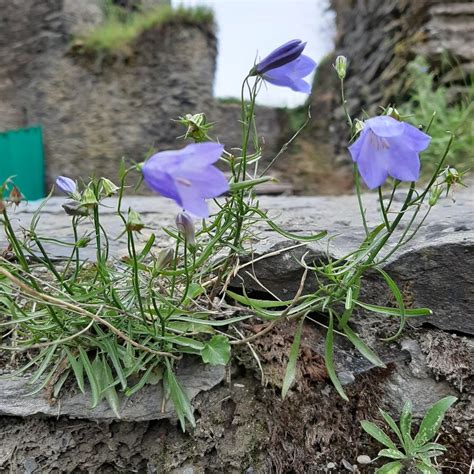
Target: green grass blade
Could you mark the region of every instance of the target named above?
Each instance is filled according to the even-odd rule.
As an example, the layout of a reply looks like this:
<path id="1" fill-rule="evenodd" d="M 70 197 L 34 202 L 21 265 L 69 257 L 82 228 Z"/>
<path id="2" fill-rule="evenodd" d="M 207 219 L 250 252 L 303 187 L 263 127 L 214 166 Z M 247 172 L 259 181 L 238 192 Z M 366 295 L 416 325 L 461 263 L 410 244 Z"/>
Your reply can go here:
<path id="1" fill-rule="evenodd" d="M 301 340 L 302 328 L 303 328 L 304 318 L 301 318 L 297 326 L 293 342 L 291 346 L 289 356 L 288 363 L 286 369 L 282 387 L 282 400 L 286 397 L 288 391 L 293 383 L 295 379 L 296 373 L 296 365 L 298 357 Z"/>
<path id="2" fill-rule="evenodd" d="M 335 371 L 333 359 L 333 351 L 334 329 L 333 330 L 334 319 L 332 314 L 330 314 L 328 327 L 326 336 L 325 347 L 325 362 L 328 375 L 334 386 L 341 397 L 346 401 L 348 401 L 348 397 L 344 391 Z"/>
<path id="3" fill-rule="evenodd" d="M 82 362 L 80 357 L 77 358 L 73 355 L 68 347 L 64 347 L 69 364 L 73 371 L 77 385 L 79 389 L 83 394 L 85 393 L 84 378 L 84 370 Z"/>
<path id="4" fill-rule="evenodd" d="M 86 373 L 87 377 L 91 390 L 91 408 L 95 408 L 98 404 L 100 400 L 101 393 L 101 389 L 92 366 L 92 365 L 86 352 L 82 347 L 79 347 L 80 357 L 83 366 Z"/>
<path id="5" fill-rule="evenodd" d="M 193 413 L 193 409 L 189 400 L 178 381 L 175 375 L 168 359 L 166 359 L 166 368 L 163 381 L 165 385 L 165 392 L 169 393 L 171 400 L 172 401 L 182 428 L 183 432 L 185 432 L 185 424 L 186 418 L 194 428 L 195 425 L 195 421 Z"/>

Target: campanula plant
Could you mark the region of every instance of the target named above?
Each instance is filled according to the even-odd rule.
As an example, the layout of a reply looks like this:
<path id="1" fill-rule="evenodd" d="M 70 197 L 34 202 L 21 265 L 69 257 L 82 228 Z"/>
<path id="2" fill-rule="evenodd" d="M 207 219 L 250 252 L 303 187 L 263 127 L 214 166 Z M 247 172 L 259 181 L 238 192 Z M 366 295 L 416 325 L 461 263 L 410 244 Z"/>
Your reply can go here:
<path id="1" fill-rule="evenodd" d="M 341 398 L 347 399 L 334 365 L 334 337 L 337 332 L 374 365 L 385 367 L 378 355 L 362 340 L 349 323 L 359 309 L 398 318 L 400 326 L 393 339 L 401 333 L 407 318 L 431 314 L 427 308 L 407 308 L 400 290 L 381 264 L 414 236 L 444 191 L 461 181 L 462 174 L 444 165 L 452 137 L 429 183 L 419 186 L 420 155 L 430 144 L 429 123 L 424 131 L 400 118 L 394 109 L 385 109 L 382 115 L 362 121 L 350 116 L 343 88 L 349 62 L 340 55 L 334 65 L 341 84 L 341 99 L 348 126 L 347 146 L 354 163 L 355 186 L 365 237 L 347 257 L 324 262 L 300 260 L 302 276 L 299 291 L 286 302 L 251 299 L 243 286 L 237 293 L 235 280 L 244 266 L 252 264 L 252 246 L 263 226 L 298 245 L 325 238 L 326 231 L 312 228 L 307 236 L 281 228 L 260 205 L 254 189 L 262 183 L 272 182 L 271 168 L 295 137 L 262 167 L 263 152 L 254 107 L 263 82 L 309 94 L 312 88 L 305 78 L 314 71 L 317 63 L 303 54 L 306 42 L 294 39 L 277 48 L 251 68 L 241 87 L 241 148 L 231 150 L 212 140 L 212 127 L 203 113 L 185 114 L 177 120 L 185 127 L 184 144 L 173 150 L 159 150 L 142 163 L 120 164 L 117 184 L 104 177 L 82 183 L 65 176 L 58 177 L 56 187 L 68 196 L 62 207 L 71 220 L 71 238 L 63 240 L 39 233 L 41 205 L 28 226 L 19 234 L 10 217 L 23 198 L 18 190 L 0 201 L 0 218 L 12 257 L 0 257 L 0 312 L 8 317 L 3 326 L 19 335 L 14 341 L 4 338 L 3 350 L 37 350 L 28 367 L 37 367 L 32 379 L 38 383 L 36 391 L 46 387 L 57 396 L 68 379 L 74 380 L 78 390 L 91 393 L 92 408 L 105 399 L 119 418 L 122 397 L 131 397 L 145 385 L 160 383 L 173 403 L 182 427 L 195 423 L 192 406 L 176 374 L 182 357 L 196 357 L 208 365 L 228 364 L 233 346 L 244 345 L 270 332 L 274 326 L 290 319 L 297 322 L 281 392 L 284 398 L 293 384 L 303 325 L 311 322 L 309 315 L 316 312 L 326 319 L 324 358 L 328 374 Z M 150 221 L 138 209 L 126 204 L 127 177 L 136 173 L 151 190 L 176 203 L 176 213 L 168 217 L 169 225 Z M 378 272 L 393 295 L 396 307 L 385 307 L 363 300 L 364 275 L 367 271 Z M 366 221 L 360 176 L 369 189 L 377 188 L 382 221 L 371 228 Z M 114 236 L 104 227 L 102 210 L 113 208 L 123 233 Z M 45 243 L 67 249 L 68 256 L 63 263 L 51 258 Z M 126 254 L 119 259 L 109 251 L 112 238 L 124 243 Z M 251 319 L 265 326 L 259 333 L 248 334 L 240 322 Z M 400 186 L 407 188 L 401 203 L 393 197 Z M 84 248 L 93 247 L 94 261 L 84 259 Z M 312 274 L 316 282 L 308 293 L 305 279 Z M 387 198 L 383 195 L 381 186 L 392 186 Z M 0 197 L 5 195 L 6 183 L 1 187 Z"/>

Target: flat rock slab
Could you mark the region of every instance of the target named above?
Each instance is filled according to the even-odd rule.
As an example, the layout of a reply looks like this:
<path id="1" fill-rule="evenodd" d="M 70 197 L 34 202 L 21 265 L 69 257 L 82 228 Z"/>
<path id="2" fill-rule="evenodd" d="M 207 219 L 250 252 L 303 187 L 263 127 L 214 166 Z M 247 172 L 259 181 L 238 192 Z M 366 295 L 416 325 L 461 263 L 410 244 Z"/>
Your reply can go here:
<path id="1" fill-rule="evenodd" d="M 91 409 L 90 391 L 86 389 L 86 394 L 79 393 L 63 395 L 58 403 L 52 404 L 45 398 L 43 390 L 33 395 L 28 395 L 36 388 L 29 384 L 26 377 L 18 378 L 0 378 L 0 415 L 25 417 L 35 415 L 53 416 L 57 417 L 63 415 L 70 417 L 100 421 L 110 421 L 117 420 L 116 416 L 104 400 L 95 408 Z M 163 400 L 163 391 L 161 382 L 155 385 L 147 385 L 130 397 L 121 397 L 120 416 L 121 421 L 140 421 L 157 420 L 167 418 L 177 418 L 171 402 L 167 400 L 162 410 Z M 225 368 L 221 366 L 215 366 L 205 365 L 189 358 L 186 363 L 179 367 L 176 375 L 187 396 L 191 400 L 200 392 L 210 390 L 222 381 L 225 376 Z"/>
<path id="2" fill-rule="evenodd" d="M 413 306 L 428 306 L 434 311 L 428 322 L 441 329 L 474 335 L 474 319 L 472 309 L 474 302 L 474 194 L 469 190 L 456 193 L 456 203 L 451 198 L 441 199 L 415 237 L 384 263 L 384 267 L 405 291 Z M 261 286 L 248 273 L 249 267 L 240 275 L 248 291 L 264 291 L 265 286 L 278 296 L 287 299 L 297 291 L 302 272 L 299 260 L 308 251 L 307 261 L 330 257 L 340 258 L 355 250 L 365 236 L 358 209 L 356 196 L 334 197 L 261 197 L 260 204 L 284 230 L 301 235 L 327 230 L 332 238 L 322 240 L 282 252 L 274 257 L 261 259 L 251 267 Z M 162 226 L 172 226 L 178 209 L 172 201 L 158 197 L 129 197 L 124 201 L 123 209 L 132 208 L 140 213 L 146 226 L 141 236 L 143 246 L 152 232 L 158 233 L 157 246 L 166 248 L 171 242 L 161 230 Z M 72 242 L 71 218 L 66 216 L 61 206 L 65 199 L 56 197 L 49 200 L 42 211 L 42 217 L 37 230 L 39 234 Z M 115 215 L 116 199 L 109 199 L 102 209 L 102 223 L 110 235 L 111 254 L 117 256 L 124 254 L 127 244 L 124 237 L 120 238 L 122 227 L 121 220 Z M 290 241 L 262 224 L 259 229 L 259 241 L 252 243 L 253 256 L 257 257 L 295 246 L 295 242 Z M 368 224 L 373 226 L 381 222 L 375 193 L 363 196 Z M 27 226 L 39 204 L 20 205 L 13 219 L 16 225 Z M 367 301 L 378 301 L 382 291 L 384 299 L 388 295 L 381 284 L 374 278 L 367 287 Z M 47 249 L 59 258 L 70 256 L 70 248 L 49 245 Z M 83 259 L 95 259 L 95 249 L 93 243 L 80 251 Z M 408 221 L 408 215 L 386 247 L 386 253 L 404 230 L 403 223 Z M 308 277 L 307 290 L 314 288 L 315 281 Z M 92 228 L 86 222 L 82 227 L 83 233 Z M 395 201 L 400 205 L 403 195 L 397 195 Z M 240 285 L 240 280 L 235 280 L 234 285 Z M 0 242 L 5 239 L 0 232 Z"/>

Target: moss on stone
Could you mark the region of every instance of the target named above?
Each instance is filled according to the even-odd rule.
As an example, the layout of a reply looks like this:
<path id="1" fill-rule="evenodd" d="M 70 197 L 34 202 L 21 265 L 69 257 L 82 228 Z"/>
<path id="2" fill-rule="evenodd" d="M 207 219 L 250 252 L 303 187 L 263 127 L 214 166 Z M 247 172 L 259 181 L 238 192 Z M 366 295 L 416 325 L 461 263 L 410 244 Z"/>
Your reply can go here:
<path id="1" fill-rule="evenodd" d="M 85 35 L 76 37 L 73 42 L 74 46 L 85 52 L 93 52 L 116 53 L 122 52 L 142 34 L 151 29 L 169 24 L 180 24 L 187 25 L 208 26 L 213 24 L 214 17 L 211 9 L 204 7 L 187 8 L 183 7 L 173 8 L 169 6 L 159 6 L 152 9 L 120 15 L 115 14 L 109 15 L 103 23 Z"/>

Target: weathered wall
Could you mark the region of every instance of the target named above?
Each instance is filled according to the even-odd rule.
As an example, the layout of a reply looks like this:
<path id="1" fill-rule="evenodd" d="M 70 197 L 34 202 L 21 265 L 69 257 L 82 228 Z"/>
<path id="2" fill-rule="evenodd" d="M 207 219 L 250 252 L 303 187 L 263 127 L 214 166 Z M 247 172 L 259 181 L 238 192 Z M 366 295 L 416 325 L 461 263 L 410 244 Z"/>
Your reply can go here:
<path id="1" fill-rule="evenodd" d="M 47 179 L 50 184 L 59 173 L 75 177 L 97 174 L 116 177 L 119 159 L 140 160 L 151 147 L 170 147 L 181 131 L 176 123 L 170 120 L 186 112 L 205 109 L 211 104 L 216 52 L 216 40 L 212 26 L 207 24 L 186 26 L 170 24 L 144 32 L 122 57 L 88 57 L 75 54 L 74 50 L 68 50 L 71 32 L 77 27 L 77 17 L 83 25 L 98 20 L 93 0 L 81 3 L 81 12 L 67 7 L 75 5 L 56 0 L 45 2 L 12 2 L 3 0 L 0 9 L 7 27 L 1 29 L 0 51 L 2 62 L 0 77 L 0 130 L 40 123 L 44 129 L 47 163 Z"/>
<path id="2" fill-rule="evenodd" d="M 188 113 L 205 112 L 210 120 L 218 124 L 212 134 L 229 148 L 240 146 L 240 108 L 232 104 L 221 104 L 214 100 L 212 92 L 216 61 L 217 43 L 213 23 L 190 24 L 176 23 L 165 24 L 145 32 L 120 55 L 84 55 L 78 47 L 70 47 L 73 36 L 83 33 L 101 23 L 104 18 L 98 0 L 51 0 L 39 2 L 0 0 L 0 130 L 39 124 L 44 128 L 47 187 L 61 174 L 86 179 L 91 175 L 116 178 L 120 159 L 141 161 L 150 149 L 165 149 L 183 145 L 175 140 L 185 132 L 182 126 L 172 120 Z M 281 128 L 277 109 L 262 107 L 258 112 L 267 146 L 265 151 L 270 158 L 278 147 Z"/>
<path id="3" fill-rule="evenodd" d="M 448 67 L 439 79 L 440 83 L 448 80 L 460 89 L 474 69 L 474 3 L 470 1 L 430 0 L 333 0 L 332 5 L 336 13 L 337 34 L 335 54 L 319 66 L 310 102 L 313 118 L 309 126 L 296 144 L 294 163 L 296 167 L 290 177 L 297 192 L 309 194 L 343 192 L 351 189 L 351 169 L 347 149 L 347 130 L 340 100 L 339 81 L 331 66 L 337 54 L 343 54 L 348 58 L 349 66 L 346 82 L 346 95 L 351 116 L 361 116 L 363 110 L 371 114 L 377 112 L 377 107 L 400 102 L 406 95 L 406 65 L 418 54 L 424 54 L 433 66 L 440 66 L 443 55 L 450 57 L 452 66 Z"/>
<path id="4" fill-rule="evenodd" d="M 413 400 L 415 425 L 430 405 L 450 393 L 460 400 L 447 414 L 438 442 L 448 446 L 446 455 L 438 458 L 441 473 L 468 472 L 473 449 L 474 327 L 472 312 L 474 301 L 474 200 L 469 191 L 456 194 L 457 203 L 442 198 L 417 236 L 383 266 L 400 286 L 407 307 L 430 306 L 433 316 L 409 319 L 399 339 L 388 342 L 381 339 L 397 333 L 399 319 L 357 312 L 351 321 L 362 338 L 374 348 L 388 368 L 376 369 L 342 339 L 336 336 L 335 366 L 350 400 L 344 403 L 332 387 L 324 367 L 324 315 L 313 314 L 305 321 L 296 371 L 296 382 L 283 402 L 280 392 L 297 321 L 281 321 L 268 333 L 251 342 L 268 385 L 264 388 L 258 363 L 247 346 L 236 347 L 225 383 L 223 368 L 186 365 L 177 373 L 191 399 L 202 390 L 192 401 L 198 426 L 183 433 L 172 421 L 160 419 L 171 414 L 159 412 L 161 389 L 151 386 L 124 404 L 123 420 L 114 420 L 104 401 L 95 411 L 88 410 L 89 400 L 80 394 L 66 394 L 62 402 L 49 406 L 42 392 L 24 399 L 25 386 L 9 379 L 0 380 L 0 472 L 133 472 L 193 474 L 226 472 L 239 474 L 353 472 L 372 474 L 377 466 L 357 464 L 359 454 L 374 457 L 381 448 L 362 432 L 359 421 L 367 418 L 381 422 L 378 407 L 384 407 L 396 418 L 405 400 Z M 365 236 L 362 224 L 355 217 L 358 208 L 355 196 L 332 197 L 263 198 L 261 203 L 284 229 L 303 235 L 326 227 L 335 238 L 300 247 L 264 227 L 257 230 L 261 241 L 252 245 L 256 257 L 273 252 L 272 257 L 256 260 L 252 267 L 255 277 L 247 280 L 246 291 L 263 293 L 266 287 L 285 300 L 297 291 L 303 271 L 298 262 L 305 253 L 307 264 L 328 254 L 335 259 L 352 251 Z M 141 246 L 149 236 L 145 232 L 157 232 L 162 245 L 160 226 L 170 224 L 177 207 L 167 199 L 142 197 L 126 199 L 124 207 L 139 208 L 147 228 L 139 237 Z M 62 198 L 54 198 L 46 204 L 38 228 L 39 234 L 69 237 L 69 219 L 61 209 Z M 362 301 L 390 305 L 395 304 L 384 283 L 372 275 L 363 280 Z M 110 235 L 120 235 L 120 219 L 112 213 L 112 201 L 101 220 Z M 364 198 L 370 227 L 380 221 L 376 199 Z M 251 319 L 238 326 L 247 337 L 261 331 L 265 321 Z M 36 208 L 21 204 L 14 219 L 26 226 Z M 13 356 L 0 350 L 0 371 L 8 372 Z M 123 238 L 111 241 L 111 252 L 118 256 L 128 243 Z M 94 258 L 93 243 L 81 251 L 82 258 Z M 237 292 L 241 281 L 231 282 Z M 65 248 L 56 246 L 56 251 L 65 253 Z M 290 249 L 276 255 L 275 249 Z"/>

